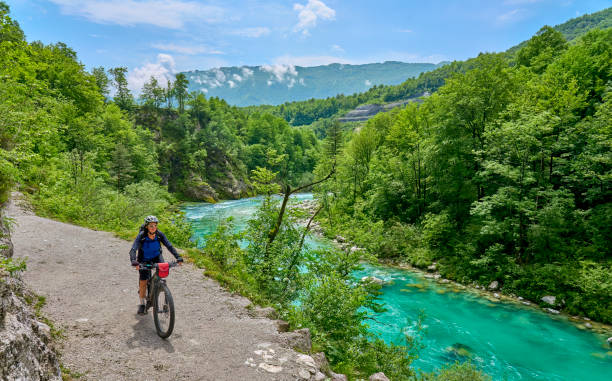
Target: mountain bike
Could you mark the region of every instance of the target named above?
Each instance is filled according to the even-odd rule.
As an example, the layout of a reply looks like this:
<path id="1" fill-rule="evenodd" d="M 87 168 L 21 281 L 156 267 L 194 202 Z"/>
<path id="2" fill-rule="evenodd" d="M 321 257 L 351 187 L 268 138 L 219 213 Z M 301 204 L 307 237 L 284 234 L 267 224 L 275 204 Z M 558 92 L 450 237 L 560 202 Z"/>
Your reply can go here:
<path id="1" fill-rule="evenodd" d="M 157 333 L 160 337 L 165 338 L 169 337 L 173 331 L 175 319 L 175 313 L 173 299 L 165 279 L 169 273 L 169 268 L 177 266 L 178 262 L 170 263 L 144 263 L 139 265 L 139 269 L 146 270 L 156 269 L 155 273 L 148 282 L 147 287 L 146 305 L 145 308 L 147 310 L 153 306 L 153 313 L 154 321 Z"/>

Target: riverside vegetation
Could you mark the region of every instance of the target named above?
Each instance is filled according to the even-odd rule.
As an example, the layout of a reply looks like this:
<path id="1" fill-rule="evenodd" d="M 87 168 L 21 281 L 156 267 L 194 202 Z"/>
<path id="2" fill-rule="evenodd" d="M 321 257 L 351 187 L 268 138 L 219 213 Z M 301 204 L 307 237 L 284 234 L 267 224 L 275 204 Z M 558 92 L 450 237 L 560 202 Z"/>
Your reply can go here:
<path id="1" fill-rule="evenodd" d="M 352 133 L 342 134 L 340 126 L 322 118 L 338 111 L 308 116 L 296 124 L 314 123 L 297 129 L 264 107 L 245 110 L 230 106 L 222 100 L 187 93 L 187 80 L 181 75 L 163 88 L 153 77 L 136 103 L 127 87 L 126 68 L 84 70 L 72 50 L 63 44 L 28 43 L 4 2 L 0 6 L 0 203 L 16 182 L 29 196 L 38 213 L 79 224 L 132 236 L 144 214 L 160 214 L 169 238 L 179 246 L 192 247 L 189 228 L 173 206 L 178 199 L 210 200 L 263 193 L 266 199 L 244 237 L 233 235 L 230 225 L 223 226 L 210 238 L 204 251 L 190 250 L 191 257 L 224 283 L 252 297 L 254 301 L 275 306 L 294 327 L 310 327 L 315 346 L 326 351 L 335 369 L 359 378 L 381 370 L 394 379 L 486 379 L 471 364 L 456 365 L 432 375 L 415 375 L 409 364 L 419 346 L 418 337 L 408 337 L 404 346 L 388 345 L 367 333 L 365 307 L 377 310 L 376 285 L 354 282 L 349 275 L 358 264 L 359 256 L 350 252 L 298 250 L 305 232 L 294 224 L 296 217 L 290 210 L 278 224 L 281 205 L 271 197 L 278 185 L 294 187 L 330 177 L 314 188 L 323 207 L 318 216 L 330 235 L 343 234 L 380 259 L 406 260 L 423 267 L 437 260 L 444 277 L 484 284 L 496 279 L 504 289 L 537 301 L 542 295 L 556 295 L 567 311 L 612 323 L 612 283 L 610 268 L 610 185 L 612 29 L 593 30 L 568 43 L 558 31 L 545 27 L 516 53 L 484 54 L 466 62 L 447 65 L 399 87 L 377 87 L 364 94 L 401 89 L 436 77 L 439 90 L 425 102 L 377 116 Z M 363 94 L 354 96 L 358 105 L 370 99 Z M 243 237 L 250 243 L 244 250 L 237 243 Z M 115 97 L 109 100 L 109 84 L 115 86 Z M 322 145 L 315 132 L 329 142 Z"/>

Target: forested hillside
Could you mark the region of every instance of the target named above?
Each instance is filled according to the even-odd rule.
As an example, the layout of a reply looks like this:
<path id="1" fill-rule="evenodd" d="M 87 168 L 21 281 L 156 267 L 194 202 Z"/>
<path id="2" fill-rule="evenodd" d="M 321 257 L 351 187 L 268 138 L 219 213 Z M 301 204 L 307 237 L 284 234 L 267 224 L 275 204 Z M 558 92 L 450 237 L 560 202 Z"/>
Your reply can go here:
<path id="1" fill-rule="evenodd" d="M 329 65 L 306 67 L 283 64 L 258 66 L 224 67 L 202 71 L 198 70 L 183 73 L 189 81 L 189 90 L 203 93 L 210 97 L 219 97 L 225 99 L 229 104 L 240 106 L 267 104 L 280 104 L 293 101 L 301 101 L 314 98 L 324 98 L 341 94 L 351 94 L 367 90 L 373 85 L 396 85 L 411 77 L 417 77 L 420 73 L 432 70 L 444 64 L 420 63 L 388 62 L 356 65 L 334 63 Z"/>
<path id="2" fill-rule="evenodd" d="M 28 43 L 17 22 L 10 18 L 7 4 L 0 3 L 0 146 L 0 203 L 5 201 L 12 186 L 16 183 L 30 195 L 39 212 L 82 224 L 110 230 L 133 228 L 142 216 L 148 214 L 163 214 L 171 218 L 166 209 L 177 197 L 210 201 L 220 198 L 235 198 L 252 194 L 248 179 L 251 170 L 265 162 L 267 154 L 281 155 L 286 159 L 275 167 L 295 183 L 311 175 L 318 149 L 318 141 L 309 129 L 291 129 L 284 120 L 269 115 L 247 114 L 217 98 L 207 99 L 202 95 L 188 94 L 186 78 L 180 76 L 165 90 L 153 79 L 144 86 L 141 98 L 137 103 L 127 88 L 126 68 L 95 68 L 90 74 L 77 59 L 77 54 L 63 43 L 45 45 L 39 42 Z M 109 101 L 108 95 L 111 84 L 115 89 L 115 97 Z M 187 244 L 188 232 L 179 241 Z"/>
<path id="3" fill-rule="evenodd" d="M 431 71 L 422 73 L 417 78 L 408 78 L 399 85 L 389 86 L 382 85 L 374 86 L 366 92 L 349 95 L 342 94 L 324 99 L 312 99 L 301 102 L 289 102 L 276 106 L 268 106 L 250 107 L 251 110 L 266 111 L 283 118 L 295 126 L 308 125 L 319 121 L 315 128 L 321 131 L 331 123 L 324 118 L 338 117 L 362 104 L 369 103 L 386 103 L 420 96 L 426 92 L 434 92 L 445 83 L 446 79 L 457 73 L 464 73 L 474 66 L 474 59 L 469 59 L 465 61 L 455 61 Z M 604 28 L 612 26 L 612 7 L 604 10 L 572 19 L 553 28 L 561 32 L 566 40 L 570 41 L 586 33 L 591 29 Z M 518 50 L 525 46 L 526 41 L 516 46 L 511 48 L 505 53 L 509 60 L 513 61 Z"/>
<path id="4" fill-rule="evenodd" d="M 612 322 L 612 163 L 612 28 L 590 31 L 569 45 L 561 33 L 545 26 L 518 52 L 516 60 L 501 54 L 483 54 L 470 61 L 470 69 L 453 76 L 421 105 L 412 104 L 403 109 L 377 115 L 352 135 L 346 143 L 334 179 L 319 187 L 318 193 L 326 208 L 322 215 L 330 235 L 340 234 L 367 248 L 381 259 L 406 261 L 423 268 L 437 262 L 443 277 L 486 286 L 496 280 L 505 291 L 538 301 L 548 294 L 556 297 L 555 307 L 606 322 Z"/>

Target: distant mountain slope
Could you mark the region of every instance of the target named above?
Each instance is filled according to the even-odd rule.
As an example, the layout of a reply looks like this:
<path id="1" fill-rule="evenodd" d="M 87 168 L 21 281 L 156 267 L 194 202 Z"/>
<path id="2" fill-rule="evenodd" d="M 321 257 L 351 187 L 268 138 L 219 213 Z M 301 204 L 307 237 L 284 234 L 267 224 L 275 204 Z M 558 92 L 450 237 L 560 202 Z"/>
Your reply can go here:
<path id="1" fill-rule="evenodd" d="M 586 14 L 580 17 L 574 18 L 553 27 L 555 29 L 562 33 L 568 41 L 572 41 L 593 29 L 604 29 L 612 27 L 612 7 L 590 14 Z M 524 41 L 519 44 L 507 50 L 507 54 L 513 54 L 526 45 L 527 41 Z"/>
<path id="2" fill-rule="evenodd" d="M 225 67 L 202 71 L 197 70 L 184 72 L 189 82 L 189 91 L 201 91 L 210 97 L 215 96 L 225 99 L 228 103 L 239 106 L 270 104 L 276 105 L 289 101 L 299 101 L 314 98 L 324 98 L 340 94 L 351 94 L 365 91 L 376 85 L 397 85 L 411 77 L 417 77 L 420 73 L 433 70 L 444 64 L 418 63 L 406 63 L 394 61 L 389 61 L 382 63 L 376 63 L 360 65 L 332 64 L 322 66 L 304 67 L 289 65 L 268 65 L 249 67 Z"/>

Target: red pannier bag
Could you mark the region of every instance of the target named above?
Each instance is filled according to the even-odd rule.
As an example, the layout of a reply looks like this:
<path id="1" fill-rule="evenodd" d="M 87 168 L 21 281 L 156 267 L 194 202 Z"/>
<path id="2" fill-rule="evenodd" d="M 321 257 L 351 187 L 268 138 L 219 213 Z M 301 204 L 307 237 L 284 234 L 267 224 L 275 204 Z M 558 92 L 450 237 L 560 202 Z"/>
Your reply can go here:
<path id="1" fill-rule="evenodd" d="M 169 272 L 169 263 L 158 263 L 158 275 L 160 278 L 164 278 L 168 276 Z"/>

